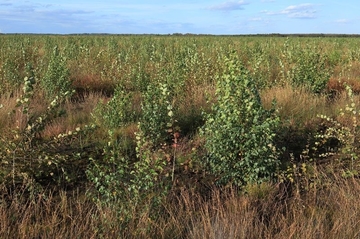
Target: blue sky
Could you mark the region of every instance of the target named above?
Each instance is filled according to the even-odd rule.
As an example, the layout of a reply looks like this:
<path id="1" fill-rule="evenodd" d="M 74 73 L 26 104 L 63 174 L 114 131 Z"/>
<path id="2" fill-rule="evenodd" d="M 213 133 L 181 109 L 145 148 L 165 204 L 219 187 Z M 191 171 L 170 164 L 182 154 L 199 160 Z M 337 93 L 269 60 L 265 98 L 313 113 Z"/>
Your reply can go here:
<path id="1" fill-rule="evenodd" d="M 104 0 L 100 1 L 90 0 L 66 0 L 56 1 L 34 0 L 0 0 L 0 33 L 52 33 L 57 34 L 80 33 L 150 34 L 192 33 L 197 34 L 252 34 L 275 33 L 326 33 L 349 34 L 360 34 L 360 0 L 337 1 L 333 0 L 304 1 L 294 0 L 250 0 L 234 1 L 228 0 L 183 0 L 179 1 L 171 0 L 138 0 L 126 1 Z"/>

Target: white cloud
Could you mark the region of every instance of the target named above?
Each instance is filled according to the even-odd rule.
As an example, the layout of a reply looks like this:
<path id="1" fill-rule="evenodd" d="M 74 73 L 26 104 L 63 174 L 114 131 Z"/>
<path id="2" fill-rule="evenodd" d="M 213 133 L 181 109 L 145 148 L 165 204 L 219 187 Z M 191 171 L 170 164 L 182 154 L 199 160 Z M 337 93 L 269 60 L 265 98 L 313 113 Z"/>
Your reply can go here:
<path id="1" fill-rule="evenodd" d="M 264 13 L 268 15 L 285 15 L 289 17 L 290 18 L 309 19 L 316 18 L 316 14 L 317 12 L 315 9 L 315 4 L 305 3 L 304 4 L 294 5 L 289 6 L 282 10 L 277 12 L 262 11 L 262 13 Z"/>
<path id="2" fill-rule="evenodd" d="M 298 18 L 313 18 L 316 11 L 313 9 L 314 5 L 312 4 L 302 4 L 298 5 L 293 5 L 286 8 L 279 13 L 284 14 L 285 14 L 289 16 L 289 17 Z"/>
<path id="3" fill-rule="evenodd" d="M 243 10 L 244 8 L 243 6 L 247 4 L 249 4 L 248 3 L 242 0 L 240 1 L 230 1 L 224 2 L 220 4 L 211 6 L 209 9 L 214 10 L 226 11 Z"/>

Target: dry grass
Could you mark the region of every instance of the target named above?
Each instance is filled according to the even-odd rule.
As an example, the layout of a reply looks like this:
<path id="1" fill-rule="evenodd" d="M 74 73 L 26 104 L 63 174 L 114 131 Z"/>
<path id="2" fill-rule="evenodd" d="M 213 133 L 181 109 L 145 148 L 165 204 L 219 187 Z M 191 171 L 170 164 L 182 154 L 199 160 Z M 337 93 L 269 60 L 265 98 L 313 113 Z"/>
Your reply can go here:
<path id="1" fill-rule="evenodd" d="M 279 86 L 268 89 L 261 93 L 263 103 L 265 107 L 269 107 L 273 99 L 275 99 L 279 110 L 279 114 L 281 118 L 290 122 L 295 122 L 301 124 L 305 124 L 315 118 L 317 114 L 327 114 L 331 109 L 327 100 L 326 96 L 318 96 L 311 93 L 302 88 L 295 89 L 289 85 L 284 86 Z"/>
<path id="2" fill-rule="evenodd" d="M 95 238 L 96 220 L 96 213 L 94 207 L 76 195 L 69 196 L 64 193 L 57 196 L 51 194 L 46 197 L 38 197 L 37 199 L 22 201 L 20 196 L 13 197 L 10 202 L 4 203 L 4 198 L 0 208 L 0 215 L 1 219 L 0 228 L 0 237 L 3 238 L 86 238 Z"/>
<path id="3" fill-rule="evenodd" d="M 102 80 L 101 76 L 99 75 L 89 74 L 85 74 L 78 72 L 76 73 L 72 73 L 71 78 L 72 82 L 72 86 L 74 87 L 76 91 L 76 95 L 75 97 L 83 98 L 87 95 L 91 93 L 99 93 L 105 96 L 109 96 L 113 94 L 116 84 L 116 83 L 110 80 Z"/>
<path id="4" fill-rule="evenodd" d="M 78 102 L 66 101 L 63 106 L 62 106 L 66 113 L 64 116 L 57 118 L 47 125 L 41 135 L 45 138 L 52 137 L 70 130 L 74 130 L 77 126 L 82 126 L 91 122 L 91 114 L 98 102 L 105 97 L 100 93 L 93 92 L 85 95 L 84 97 L 84 101 Z M 2 95 L 0 98 L 0 104 L 3 106 L 0 110 L 0 130 L 4 136 L 6 134 L 12 129 L 21 128 L 26 127 L 26 121 L 28 116 L 24 115 L 21 107 L 17 108 L 16 105 L 16 100 L 22 96 L 20 91 L 12 95 Z M 31 100 L 29 117 L 35 117 L 46 111 L 47 104 L 44 104 L 43 99 L 40 95 L 35 95 Z"/>
<path id="5" fill-rule="evenodd" d="M 346 91 L 340 89 L 335 99 L 331 100 L 325 95 L 315 95 L 301 88 L 295 89 L 290 86 L 280 86 L 268 89 L 262 92 L 261 94 L 264 106 L 270 108 L 272 100 L 275 99 L 277 103 L 277 107 L 279 110 L 279 115 L 284 123 L 295 126 L 307 126 L 311 127 L 312 124 L 317 124 L 317 116 L 322 114 L 336 119 L 339 115 L 340 109 L 345 109 L 347 104 L 351 103 Z M 356 94 L 352 97 L 356 104 L 360 103 L 360 96 Z"/>
<path id="6" fill-rule="evenodd" d="M 355 197 L 360 190 L 360 184 L 357 178 L 346 179 L 334 176 L 326 179 L 328 185 L 321 188 L 313 188 L 308 191 L 301 192 L 294 190 L 292 196 L 284 199 L 284 191 L 275 185 L 268 184 L 248 187 L 248 193 L 244 195 L 234 191 L 224 193 L 216 189 L 212 194 L 211 200 L 205 201 L 192 196 L 185 192 L 181 195 L 182 201 L 178 204 L 184 206 L 184 210 L 188 212 L 188 233 L 184 238 L 287 238 L 356 238 L 360 232 L 360 226 L 359 199 Z"/>
<path id="7" fill-rule="evenodd" d="M 360 81 L 359 79 L 351 78 L 330 78 L 330 79 L 327 84 L 327 91 L 333 94 L 334 96 L 335 97 L 343 92 L 345 92 L 346 85 L 350 86 L 353 91 L 355 94 L 359 94 L 360 92 Z"/>
<path id="8" fill-rule="evenodd" d="M 9 114 L 14 108 L 15 110 L 16 102 L 16 98 L 9 95 L 1 95 L 0 98 L 0 103 L 2 106 L 2 108 L 0 110 L 0 131 L 4 133 L 8 128 L 12 127 L 13 120 L 10 120 L 11 118 Z"/>
<path id="9" fill-rule="evenodd" d="M 45 105 L 41 96 L 37 95 L 32 99 L 31 99 L 29 107 L 31 112 L 34 112 L 27 115 L 22 112 L 22 106 L 16 107 L 17 103 L 16 101 L 21 98 L 22 92 L 19 90 L 10 95 L 0 95 L 0 104 L 4 105 L 0 110 L 0 130 L 5 134 L 14 129 L 18 128 L 22 129 L 22 128 L 26 127 L 26 123 L 29 117 L 36 116 L 45 110 L 47 106 Z"/>
<path id="10" fill-rule="evenodd" d="M 283 189 L 280 185 L 267 183 L 249 186 L 242 192 L 232 189 L 213 189 L 207 197 L 188 189 L 183 189 L 169 198 L 164 204 L 160 211 L 153 211 L 157 216 L 152 215 L 148 210 L 133 211 L 133 217 L 126 226 L 120 223 L 118 212 L 110 207 L 95 204 L 84 197 L 82 193 L 68 193 L 50 194 L 30 200 L 24 200 L 20 194 L 10 199 L 2 197 L 0 208 L 0 238 L 210 238 L 218 239 L 225 238 L 295 238 L 299 239 L 312 238 L 356 238 L 360 236 L 360 200 L 358 196 L 360 192 L 360 181 L 356 178 L 343 178 L 334 173 L 330 174 L 318 172 L 311 185 L 302 183 L 294 186 L 292 191 Z M 303 186 L 310 186 L 306 191 Z"/>

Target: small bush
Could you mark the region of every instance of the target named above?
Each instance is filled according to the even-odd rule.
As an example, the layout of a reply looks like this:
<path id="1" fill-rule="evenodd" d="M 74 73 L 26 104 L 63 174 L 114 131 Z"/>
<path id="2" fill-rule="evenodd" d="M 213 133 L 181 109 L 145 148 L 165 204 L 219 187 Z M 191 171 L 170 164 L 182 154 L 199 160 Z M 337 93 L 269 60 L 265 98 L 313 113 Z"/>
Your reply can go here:
<path id="1" fill-rule="evenodd" d="M 132 117 L 129 107 L 130 96 L 122 90 L 116 89 L 114 97 L 106 104 L 97 109 L 100 110 L 97 114 L 97 122 L 101 122 L 101 126 L 108 130 L 108 141 L 106 145 L 103 145 L 103 157 L 100 159 L 91 158 L 92 165 L 87 170 L 88 179 L 94 184 L 96 190 L 96 194 L 91 196 L 94 200 L 99 201 L 106 205 L 121 203 L 113 209 L 119 213 L 120 222 L 125 224 L 135 216 L 131 213 L 136 209 L 144 213 L 159 206 L 161 201 L 166 194 L 168 182 L 165 170 L 168 161 L 164 149 L 169 133 L 168 129 L 172 129 L 173 116 L 169 90 L 166 84 L 151 84 L 143 94 L 142 113 L 136 134 L 136 143 L 132 146 L 136 147 L 136 155 L 129 154 L 128 149 L 124 147 L 125 136 L 122 130 L 130 123 L 129 121 Z"/>
<path id="2" fill-rule="evenodd" d="M 52 53 L 48 68 L 44 76 L 41 80 L 41 85 L 45 92 L 47 98 L 50 99 L 56 96 L 62 95 L 68 92 L 73 92 L 71 85 L 70 76 L 70 72 L 67 67 L 66 58 L 62 56 L 57 46 L 55 46 Z"/>
<path id="3" fill-rule="evenodd" d="M 279 119 L 275 114 L 274 109 L 268 110 L 263 108 L 260 97 L 256 88 L 256 80 L 249 78 L 249 72 L 241 65 L 235 57 L 231 56 L 226 62 L 227 67 L 222 77 L 218 79 L 216 93 L 217 101 L 212 108 L 212 113 L 205 114 L 206 122 L 202 130 L 202 135 L 206 138 L 205 147 L 208 153 L 206 161 L 210 172 L 216 175 L 220 184 L 233 183 L 237 185 L 242 185 L 251 182 L 260 182 L 271 177 L 275 171 L 279 162 L 278 157 L 278 150 L 274 145 L 273 140 L 275 136 L 275 131 L 279 124 Z"/>

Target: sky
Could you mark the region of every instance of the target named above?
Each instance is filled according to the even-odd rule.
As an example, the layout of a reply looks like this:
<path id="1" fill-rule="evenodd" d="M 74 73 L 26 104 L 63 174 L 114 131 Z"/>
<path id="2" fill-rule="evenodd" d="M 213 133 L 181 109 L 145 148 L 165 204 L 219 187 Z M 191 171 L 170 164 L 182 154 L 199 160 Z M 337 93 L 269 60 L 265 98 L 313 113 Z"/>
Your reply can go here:
<path id="1" fill-rule="evenodd" d="M 182 0 L 178 1 L 172 0 L 134 0 L 130 1 L 114 0 L 61 0 L 57 1 L 35 0 L 0 0 L 0 33 L 42 33 L 59 34 L 89 33 L 130 34 L 166 34 L 181 33 L 227 35 L 250 34 L 268 34 L 272 33 L 289 34 L 301 33 L 348 34 L 360 34 L 360 0 L 320 0 L 316 1 L 296 0 L 243 0 L 239 1 L 225 0 Z"/>

